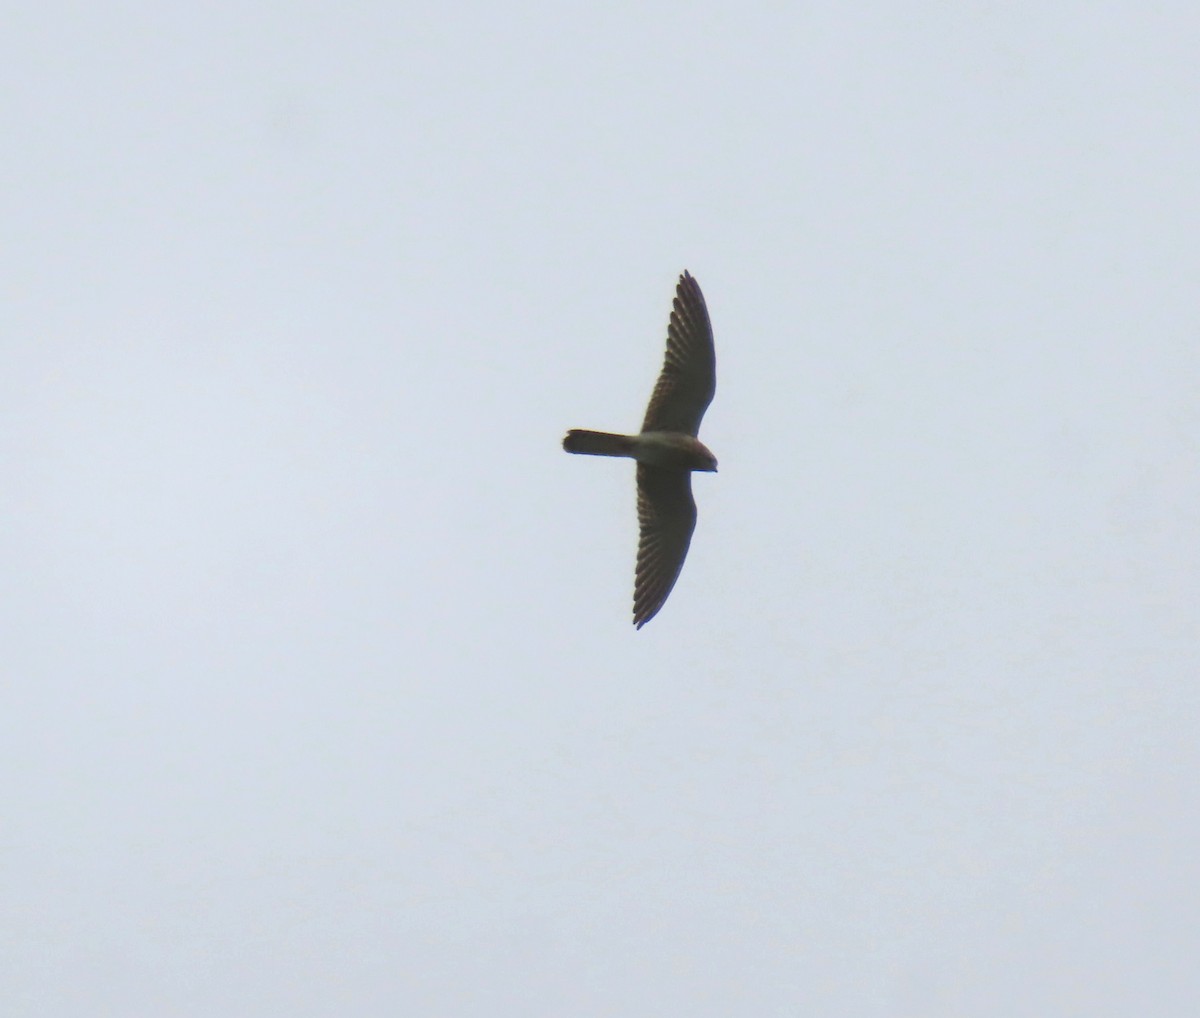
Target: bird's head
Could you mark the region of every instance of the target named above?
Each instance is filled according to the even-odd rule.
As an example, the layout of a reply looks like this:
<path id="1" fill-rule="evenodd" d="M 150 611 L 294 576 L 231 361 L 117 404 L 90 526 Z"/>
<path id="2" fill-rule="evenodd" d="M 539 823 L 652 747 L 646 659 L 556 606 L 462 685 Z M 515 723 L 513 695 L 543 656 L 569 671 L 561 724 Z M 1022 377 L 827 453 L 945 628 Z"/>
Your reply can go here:
<path id="1" fill-rule="evenodd" d="M 696 443 L 697 465 L 694 469 L 704 472 L 717 472 L 718 464 L 716 457 L 708 448 L 698 441 Z"/>

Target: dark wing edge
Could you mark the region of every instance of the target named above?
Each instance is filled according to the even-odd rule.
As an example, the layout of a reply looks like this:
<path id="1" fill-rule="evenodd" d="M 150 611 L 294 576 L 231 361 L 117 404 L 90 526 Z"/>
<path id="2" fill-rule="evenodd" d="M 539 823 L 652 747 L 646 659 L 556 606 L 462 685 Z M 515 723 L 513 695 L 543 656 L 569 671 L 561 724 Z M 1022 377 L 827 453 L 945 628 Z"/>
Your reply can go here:
<path id="1" fill-rule="evenodd" d="M 650 400 L 642 427 L 642 431 L 680 431 L 695 436 L 698 432 L 702 418 L 715 393 L 715 352 L 711 324 L 703 295 L 696 280 L 685 270 L 679 278 L 670 318 L 664 363 Z"/>
<path id="2" fill-rule="evenodd" d="M 663 606 L 681 572 L 689 547 L 696 520 L 696 506 L 692 495 L 690 471 L 659 468 L 638 464 L 637 472 L 639 536 L 633 604 L 633 622 L 638 629 L 656 615 Z"/>

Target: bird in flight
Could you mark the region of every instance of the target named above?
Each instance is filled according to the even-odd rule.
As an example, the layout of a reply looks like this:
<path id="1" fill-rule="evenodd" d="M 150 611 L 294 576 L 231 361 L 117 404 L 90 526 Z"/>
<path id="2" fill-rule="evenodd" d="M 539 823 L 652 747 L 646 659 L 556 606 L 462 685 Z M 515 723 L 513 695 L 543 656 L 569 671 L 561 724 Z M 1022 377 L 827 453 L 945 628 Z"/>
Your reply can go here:
<path id="1" fill-rule="evenodd" d="M 682 569 L 696 521 L 696 508 L 691 489 L 691 471 L 717 472 L 717 459 L 696 437 L 703 416 L 715 393 L 715 357 L 712 330 L 703 295 L 695 279 L 686 271 L 680 276 L 669 322 L 665 361 L 648 405 L 639 435 L 626 435 L 571 429 L 563 439 L 563 448 L 570 453 L 634 458 L 637 462 L 639 536 L 633 604 L 633 621 L 638 629 L 656 615 L 663 606 Z"/>

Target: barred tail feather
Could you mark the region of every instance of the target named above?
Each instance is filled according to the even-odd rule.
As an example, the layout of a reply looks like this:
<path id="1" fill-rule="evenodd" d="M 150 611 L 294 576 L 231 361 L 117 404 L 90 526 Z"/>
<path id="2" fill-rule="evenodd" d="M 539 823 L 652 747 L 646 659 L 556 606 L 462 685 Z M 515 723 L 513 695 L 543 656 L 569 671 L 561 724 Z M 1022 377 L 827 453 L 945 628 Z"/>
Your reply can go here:
<path id="1" fill-rule="evenodd" d="M 568 430 L 563 442 L 563 448 L 570 453 L 605 456 L 632 457 L 634 453 L 634 438 L 630 436 L 577 429 Z"/>

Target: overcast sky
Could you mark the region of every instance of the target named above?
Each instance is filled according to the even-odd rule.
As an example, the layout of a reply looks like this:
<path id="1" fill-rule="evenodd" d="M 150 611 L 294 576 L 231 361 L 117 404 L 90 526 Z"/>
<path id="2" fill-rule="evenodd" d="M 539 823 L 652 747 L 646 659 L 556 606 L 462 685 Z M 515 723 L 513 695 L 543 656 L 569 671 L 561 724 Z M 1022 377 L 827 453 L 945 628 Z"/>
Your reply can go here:
<path id="1" fill-rule="evenodd" d="M 683 4 L 129 3 L 26 3 L 5 13 L 0 71 L 0 1011 L 13 1018 L 397 1015 L 461 1018 L 1186 1016 L 1200 1013 L 1200 13 L 1185 2 Z M 700 433 L 722 468 L 694 480 L 699 520 L 686 568 L 664 611 L 639 633 L 630 624 L 636 521 L 632 464 L 564 455 L 566 427 L 636 430 L 661 361 L 673 286 L 686 267 L 703 287 L 716 333 L 718 392 Z"/>

